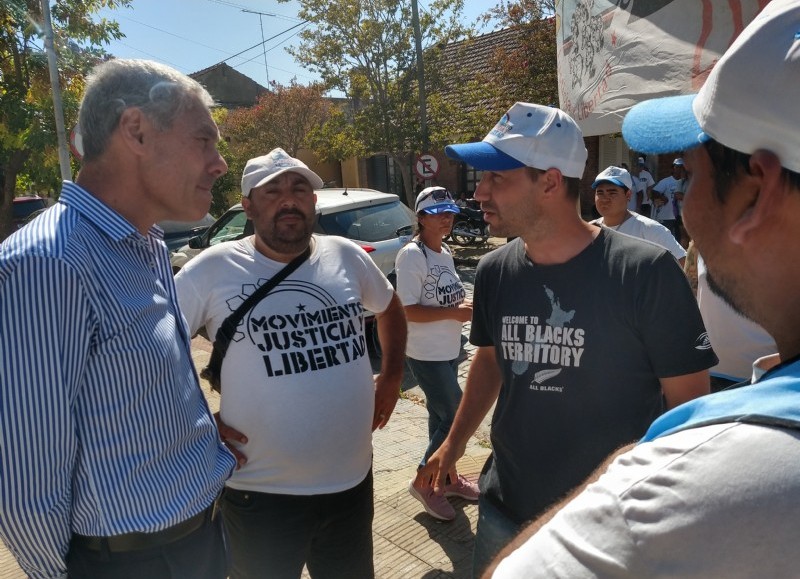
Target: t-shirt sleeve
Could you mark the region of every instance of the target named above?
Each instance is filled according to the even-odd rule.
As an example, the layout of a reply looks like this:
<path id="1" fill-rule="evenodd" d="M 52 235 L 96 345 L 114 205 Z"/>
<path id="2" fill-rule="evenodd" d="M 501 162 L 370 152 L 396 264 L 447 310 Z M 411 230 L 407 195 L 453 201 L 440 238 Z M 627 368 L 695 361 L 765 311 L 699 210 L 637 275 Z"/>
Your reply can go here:
<path id="1" fill-rule="evenodd" d="M 198 267 L 199 261 L 195 264 L 189 264 L 176 275 L 174 280 L 178 299 L 178 305 L 188 325 L 190 336 L 194 336 L 206 323 L 205 316 L 205 304 L 207 296 L 207 291 L 203 296 L 196 288 L 195 279 L 202 275 L 202 267 Z M 194 265 L 190 269 L 189 265 Z M 209 336 L 212 340 L 214 336 Z"/>
<path id="2" fill-rule="evenodd" d="M 680 266 L 670 254 L 664 253 L 652 262 L 652 266 L 639 277 L 642 284 L 637 293 L 636 309 L 643 340 L 655 374 L 660 378 L 679 376 L 707 369 L 716 364 L 718 360 L 711 347 L 694 295 Z"/>
<path id="3" fill-rule="evenodd" d="M 653 226 L 644 228 L 644 238 L 666 249 L 678 260 L 686 257 L 686 251 L 678 242 L 669 230 L 662 226 L 658 227 Z"/>
<path id="4" fill-rule="evenodd" d="M 343 240 L 349 243 L 352 249 L 351 256 L 359 262 L 358 270 L 364 308 L 376 313 L 381 313 L 388 307 L 394 293 L 394 289 L 387 278 L 380 269 L 364 250 L 348 240 Z"/>
<path id="5" fill-rule="evenodd" d="M 414 244 L 408 244 L 400 250 L 397 256 L 395 266 L 397 277 L 397 293 L 401 301 L 404 306 L 419 304 L 421 300 L 422 289 L 422 285 L 426 275 L 426 262 L 425 257 Z"/>

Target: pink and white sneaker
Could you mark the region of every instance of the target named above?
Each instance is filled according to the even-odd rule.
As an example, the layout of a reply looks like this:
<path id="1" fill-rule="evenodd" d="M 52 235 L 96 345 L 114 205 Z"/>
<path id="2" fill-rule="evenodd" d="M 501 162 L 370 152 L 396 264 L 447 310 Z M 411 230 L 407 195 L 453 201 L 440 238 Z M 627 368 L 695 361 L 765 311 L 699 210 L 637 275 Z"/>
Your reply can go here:
<path id="1" fill-rule="evenodd" d="M 462 475 L 458 475 L 455 482 L 445 485 L 445 489 L 444 496 L 448 497 L 455 496 L 470 501 L 477 501 L 479 497 L 479 487 L 477 483 L 468 479 Z"/>
<path id="2" fill-rule="evenodd" d="M 455 511 L 445 496 L 439 496 L 434 493 L 433 487 L 423 490 L 415 488 L 412 480 L 409 484 L 408 488 L 411 495 L 416 499 L 421 502 L 426 512 L 435 518 L 440 520 L 449 521 L 454 519 L 456 515 Z"/>

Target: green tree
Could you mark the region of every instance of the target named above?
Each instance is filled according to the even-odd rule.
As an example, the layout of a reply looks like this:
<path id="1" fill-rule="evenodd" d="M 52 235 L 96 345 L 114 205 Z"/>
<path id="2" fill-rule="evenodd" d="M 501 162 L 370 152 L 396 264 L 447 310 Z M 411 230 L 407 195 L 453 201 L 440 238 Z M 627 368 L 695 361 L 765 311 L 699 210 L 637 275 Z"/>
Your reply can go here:
<path id="1" fill-rule="evenodd" d="M 218 149 L 228 165 L 228 170 L 226 174 L 216 180 L 212 188 L 212 201 L 210 212 L 214 217 L 220 217 L 230 206 L 239 201 L 240 197 L 240 190 L 239 181 L 245 162 L 240 162 L 238 158 L 231 153 L 228 141 L 223 137 L 218 144 Z M 211 113 L 213 119 L 218 126 L 223 127 L 229 115 L 229 110 L 220 107 L 212 109 Z"/>
<path id="2" fill-rule="evenodd" d="M 495 19 L 504 28 L 512 28 L 519 31 L 519 44 L 511 49 L 497 48 L 490 57 L 495 72 L 492 84 L 499 94 L 503 94 L 510 104 L 517 101 L 530 102 L 547 105 L 558 105 L 557 44 L 554 11 L 554 0 L 501 0 L 499 4 L 489 11 L 485 17 Z"/>
<path id="3" fill-rule="evenodd" d="M 47 60 L 43 46 L 42 17 L 40 0 L 1 0 L 0 5 L 0 185 L 0 240 L 11 232 L 12 205 L 19 180 L 34 188 L 50 191 L 57 190 L 60 179 L 57 154 L 57 141 Z M 74 126 L 87 72 L 95 62 L 106 56 L 100 45 L 122 36 L 117 23 L 103 19 L 95 23 L 91 16 L 103 7 L 116 8 L 129 6 L 131 0 L 60 0 L 50 8 L 56 49 L 59 57 L 59 72 L 66 127 Z"/>
<path id="4" fill-rule="evenodd" d="M 352 133 L 358 144 L 340 150 L 360 148 L 368 154 L 386 154 L 393 160 L 402 177 L 407 199 L 412 200 L 413 180 L 411 176 L 411 164 L 414 154 L 421 151 L 416 65 L 410 0 L 299 0 L 301 9 L 298 15 L 316 25 L 302 32 L 300 46 L 289 52 L 304 66 L 320 75 L 327 88 L 342 91 L 352 103 Z M 464 0 L 432 0 L 420 15 L 421 37 L 426 48 L 462 37 L 466 33 L 460 19 Z"/>

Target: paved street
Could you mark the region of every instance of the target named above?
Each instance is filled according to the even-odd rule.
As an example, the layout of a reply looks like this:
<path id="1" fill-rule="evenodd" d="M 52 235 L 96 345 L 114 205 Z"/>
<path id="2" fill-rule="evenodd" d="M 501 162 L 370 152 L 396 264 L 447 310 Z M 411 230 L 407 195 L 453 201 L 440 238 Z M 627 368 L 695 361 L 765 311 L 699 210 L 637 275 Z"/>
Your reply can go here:
<path id="1" fill-rule="evenodd" d="M 472 545 L 477 517 L 477 505 L 458 499 L 450 499 L 458 514 L 453 522 L 440 522 L 427 515 L 418 502 L 409 495 L 407 486 L 427 445 L 427 412 L 424 407 L 424 395 L 407 371 L 402 385 L 404 392 L 387 427 L 373 435 L 374 458 L 375 516 L 373 527 L 377 579 L 438 578 L 466 578 L 470 576 Z M 467 447 L 466 454 L 459 463 L 459 472 L 476 477 L 489 453 L 488 444 L 489 421 L 488 416 Z M 475 260 L 487 250 L 453 247 L 461 276 L 471 298 Z M 6 548 L 0 544 L 0 579 L 20 579 L 25 577 Z M 198 368 L 204 367 L 210 353 L 210 344 L 201 337 L 193 340 L 193 357 Z M 465 325 L 459 376 L 463 386 L 473 349 L 466 341 L 469 326 Z M 219 398 L 204 382 L 203 387 L 213 411 L 218 408 Z M 502 242 L 493 239 L 494 246 Z M 372 363 L 377 370 L 377 359 Z"/>

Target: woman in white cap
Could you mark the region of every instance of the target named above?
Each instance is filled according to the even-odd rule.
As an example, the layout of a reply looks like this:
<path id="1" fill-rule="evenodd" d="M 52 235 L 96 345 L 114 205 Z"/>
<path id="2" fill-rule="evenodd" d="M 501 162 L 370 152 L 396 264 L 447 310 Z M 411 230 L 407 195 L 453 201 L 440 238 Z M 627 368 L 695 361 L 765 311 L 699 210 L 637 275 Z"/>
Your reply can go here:
<path id="1" fill-rule="evenodd" d="M 466 299 L 466 291 L 456 271 L 451 251 L 442 240 L 451 230 L 455 214 L 460 212 L 450 191 L 442 187 L 428 187 L 417 195 L 415 206 L 418 222 L 418 233 L 414 240 L 402 249 L 396 258 L 397 292 L 404 306 L 408 324 L 408 339 L 406 351 L 408 364 L 424 393 L 429 414 L 429 444 L 420 463 L 421 467 L 447 436 L 461 399 L 462 393 L 457 377 L 458 358 L 461 346 L 462 324 L 471 320 L 473 306 Z M 478 500 L 478 484 L 452 472 L 443 496 L 437 496 L 431 488 L 426 490 L 416 487 L 412 481 L 409 485 L 410 494 L 421 502 L 428 513 L 439 520 L 453 520 L 456 514 L 446 497 L 456 496 L 469 500 Z"/>

